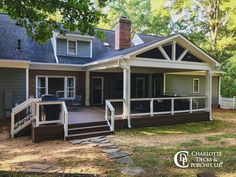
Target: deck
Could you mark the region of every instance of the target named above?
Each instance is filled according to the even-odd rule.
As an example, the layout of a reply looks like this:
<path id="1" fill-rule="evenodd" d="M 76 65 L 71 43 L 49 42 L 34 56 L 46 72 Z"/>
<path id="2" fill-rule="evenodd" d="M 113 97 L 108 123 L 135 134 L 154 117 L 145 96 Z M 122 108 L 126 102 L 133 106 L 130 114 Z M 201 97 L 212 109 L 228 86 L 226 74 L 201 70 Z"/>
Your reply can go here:
<path id="1" fill-rule="evenodd" d="M 69 111 L 68 114 L 69 120 L 69 124 L 78 124 L 83 123 L 98 122 L 105 121 L 105 112 L 104 107 L 98 107 L 92 106 L 94 107 L 82 107 L 79 109 L 75 111 Z"/>

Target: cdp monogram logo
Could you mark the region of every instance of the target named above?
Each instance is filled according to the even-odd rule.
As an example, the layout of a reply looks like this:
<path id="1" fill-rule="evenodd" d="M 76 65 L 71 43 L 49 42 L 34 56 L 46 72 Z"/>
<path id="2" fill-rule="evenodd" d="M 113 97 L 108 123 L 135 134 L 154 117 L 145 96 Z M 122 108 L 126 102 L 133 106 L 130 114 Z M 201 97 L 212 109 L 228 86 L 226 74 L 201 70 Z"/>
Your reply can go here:
<path id="1" fill-rule="evenodd" d="M 190 165 L 186 162 L 188 162 L 188 158 L 187 158 L 189 154 L 189 152 L 187 151 L 180 151 L 176 153 L 174 157 L 174 162 L 177 167 L 184 168 L 186 168 Z"/>

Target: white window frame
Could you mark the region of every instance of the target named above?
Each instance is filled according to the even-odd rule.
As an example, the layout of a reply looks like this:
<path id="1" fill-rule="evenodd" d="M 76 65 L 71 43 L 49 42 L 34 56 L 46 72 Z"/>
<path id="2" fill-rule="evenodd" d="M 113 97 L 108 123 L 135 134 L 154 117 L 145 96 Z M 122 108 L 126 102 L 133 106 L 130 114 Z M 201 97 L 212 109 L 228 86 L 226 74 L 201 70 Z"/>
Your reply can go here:
<path id="1" fill-rule="evenodd" d="M 67 39 L 67 54 L 72 55 L 77 55 L 77 40 L 75 40 Z M 75 42 L 76 46 L 75 44 L 76 48 L 76 53 L 70 53 L 69 50 L 69 42 Z"/>
<path id="2" fill-rule="evenodd" d="M 36 78 L 36 85 L 35 89 L 36 91 L 35 98 L 38 98 L 38 78 L 44 77 L 45 78 L 46 92 L 45 94 L 48 94 L 48 78 L 63 78 L 64 80 L 64 98 L 61 98 L 67 100 L 71 100 L 75 99 L 76 95 L 76 78 L 73 76 L 55 76 L 51 75 L 53 76 L 49 75 L 37 75 Z M 67 79 L 69 78 L 73 78 L 74 82 L 74 96 L 72 97 L 67 97 Z"/>
<path id="3" fill-rule="evenodd" d="M 199 93 L 200 89 L 200 79 L 198 78 L 193 78 L 193 93 Z M 195 85 L 195 81 L 197 81 L 198 85 L 197 84 L 198 88 L 197 92 L 196 92 L 194 87 Z"/>
<path id="4" fill-rule="evenodd" d="M 138 94 L 137 89 L 137 81 L 139 80 L 143 80 L 143 86 L 142 91 L 143 89 L 143 93 L 142 97 L 145 97 L 145 86 L 146 82 L 145 84 L 145 78 L 136 78 L 136 80 L 135 87 L 136 87 L 135 91 L 136 91 L 135 95 L 137 98 L 137 92 Z"/>

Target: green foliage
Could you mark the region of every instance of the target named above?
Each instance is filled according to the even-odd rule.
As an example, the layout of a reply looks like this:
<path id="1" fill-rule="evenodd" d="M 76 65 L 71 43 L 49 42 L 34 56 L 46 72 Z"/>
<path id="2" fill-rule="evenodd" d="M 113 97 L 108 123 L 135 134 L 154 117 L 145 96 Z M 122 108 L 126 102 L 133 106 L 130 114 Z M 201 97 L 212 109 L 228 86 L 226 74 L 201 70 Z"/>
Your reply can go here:
<path id="1" fill-rule="evenodd" d="M 150 0 L 118 0 L 116 1 L 111 1 L 106 9 L 107 17 L 108 21 L 104 23 L 101 23 L 97 26 L 103 28 L 110 29 L 114 28 L 117 19 L 121 16 L 125 16 L 129 19 L 132 20 L 132 30 L 133 34 L 135 32 L 149 34 L 156 34 L 160 35 L 161 34 L 165 35 L 170 33 L 170 31 L 169 24 L 171 19 L 170 17 L 170 13 L 168 9 L 164 8 L 164 0 L 158 1 L 158 4 L 155 4 L 155 0 L 154 3 Z M 152 7 L 155 5 L 159 7 L 158 9 Z"/>
<path id="2" fill-rule="evenodd" d="M 0 0 L 1 7 L 11 18 L 16 20 L 18 24 L 25 28 L 28 35 L 34 40 L 39 43 L 44 43 L 53 36 L 53 30 L 57 30 L 61 33 L 65 33 L 66 30 L 74 31 L 79 30 L 82 34 L 86 33 L 90 35 L 95 35 L 94 28 L 100 20 L 98 19 L 105 17 L 101 12 L 100 8 L 104 6 L 106 1 L 100 0 L 96 1 L 86 0 L 71 0 L 65 1 L 61 0 L 57 1 L 53 0 L 34 0 L 30 1 L 20 0 Z M 60 23 L 57 22 L 60 21 Z"/>

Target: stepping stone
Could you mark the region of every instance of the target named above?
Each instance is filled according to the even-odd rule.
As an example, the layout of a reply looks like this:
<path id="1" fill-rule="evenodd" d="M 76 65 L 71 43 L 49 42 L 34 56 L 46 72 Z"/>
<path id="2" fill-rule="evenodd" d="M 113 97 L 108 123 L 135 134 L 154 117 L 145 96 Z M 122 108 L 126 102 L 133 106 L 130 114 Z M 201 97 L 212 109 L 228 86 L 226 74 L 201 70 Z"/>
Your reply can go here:
<path id="1" fill-rule="evenodd" d="M 121 150 L 117 148 L 114 148 L 110 149 L 103 149 L 102 151 L 105 153 L 111 153 L 120 151 Z"/>
<path id="2" fill-rule="evenodd" d="M 128 156 L 130 156 L 130 154 L 122 151 L 117 151 L 119 152 L 113 152 L 108 154 L 108 156 L 112 159 L 116 159 Z"/>
<path id="3" fill-rule="evenodd" d="M 104 143 L 97 145 L 100 147 L 104 147 L 105 148 L 113 146 L 113 144 L 109 143 Z"/>
<path id="4" fill-rule="evenodd" d="M 99 142 L 100 144 L 111 143 L 110 141 L 106 140 L 104 141 Z"/>
<path id="5" fill-rule="evenodd" d="M 70 143 L 75 144 L 80 144 L 84 142 L 88 141 L 88 139 L 79 139 L 77 140 L 73 140 L 69 141 Z"/>
<path id="6" fill-rule="evenodd" d="M 91 140 L 92 142 L 99 143 L 103 141 L 106 141 L 108 139 L 104 138 L 98 138 Z"/>
<path id="7" fill-rule="evenodd" d="M 142 167 L 138 167 L 130 168 L 126 167 L 128 168 L 124 168 L 122 171 L 122 173 L 126 175 L 133 176 L 137 175 L 145 171 L 144 170 Z"/>
<path id="8" fill-rule="evenodd" d="M 40 170 L 45 170 L 51 167 L 52 167 L 52 165 L 42 164 L 30 164 L 25 167 L 27 167 L 31 169 Z"/>
<path id="9" fill-rule="evenodd" d="M 114 135 L 109 135 L 105 137 L 109 138 L 107 139 L 114 138 Z"/>
<path id="10" fill-rule="evenodd" d="M 131 158 L 128 156 L 124 157 L 116 159 L 115 158 L 115 162 L 119 164 L 132 164 L 133 162 L 132 158 Z"/>

